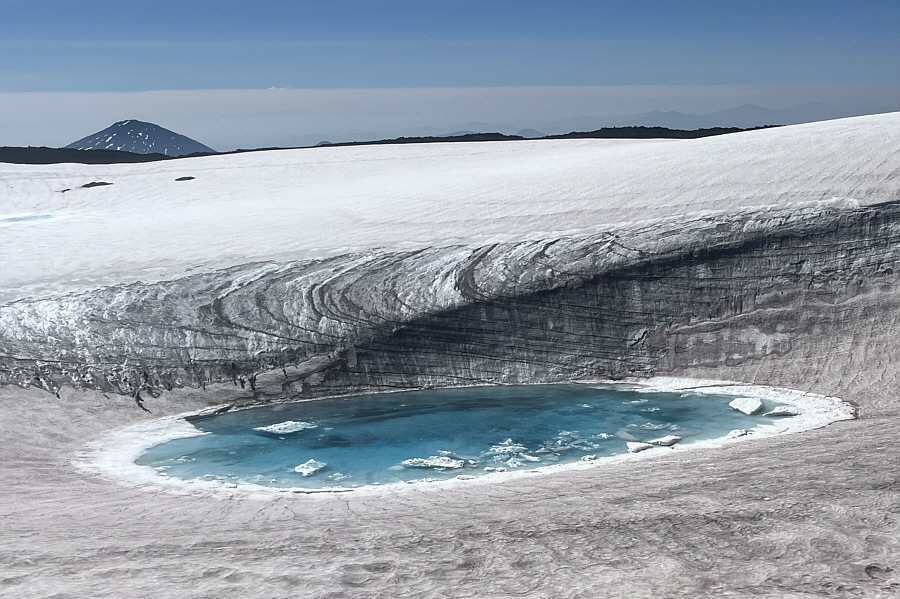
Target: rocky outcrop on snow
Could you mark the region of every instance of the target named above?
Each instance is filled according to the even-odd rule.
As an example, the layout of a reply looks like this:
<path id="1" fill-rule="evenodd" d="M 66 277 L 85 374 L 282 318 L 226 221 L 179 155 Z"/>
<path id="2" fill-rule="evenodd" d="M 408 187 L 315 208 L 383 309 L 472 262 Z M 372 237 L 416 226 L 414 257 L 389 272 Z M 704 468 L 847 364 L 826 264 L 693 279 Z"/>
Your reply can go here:
<path id="1" fill-rule="evenodd" d="M 404 252 L 372 251 L 317 260 L 253 264 L 152 284 L 133 283 L 55 298 L 20 301 L 0 307 L 0 382 L 55 390 L 65 384 L 139 396 L 179 387 L 225 383 L 219 394 L 254 401 L 362 391 L 469 384 L 549 382 L 582 377 L 639 377 L 678 372 L 687 368 L 743 363 L 816 347 L 826 351 L 836 338 L 864 326 L 896 328 L 900 307 L 898 280 L 900 252 L 900 202 L 865 205 L 839 200 L 647 221 L 587 236 L 561 236 L 516 243 L 440 247 Z"/>

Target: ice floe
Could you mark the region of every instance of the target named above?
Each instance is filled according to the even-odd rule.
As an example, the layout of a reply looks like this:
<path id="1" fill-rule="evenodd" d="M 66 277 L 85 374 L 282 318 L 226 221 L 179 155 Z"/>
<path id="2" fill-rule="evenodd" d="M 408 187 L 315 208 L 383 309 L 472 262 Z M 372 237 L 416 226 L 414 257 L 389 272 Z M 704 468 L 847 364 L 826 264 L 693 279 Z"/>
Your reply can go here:
<path id="1" fill-rule="evenodd" d="M 295 467 L 294 471 L 305 477 L 309 477 L 327 466 L 326 462 L 311 459 L 306 462 Z"/>
<path id="2" fill-rule="evenodd" d="M 679 436 L 673 435 L 667 435 L 660 438 L 654 439 L 649 441 L 650 444 L 669 447 L 677 443 L 683 439 Z"/>
<path id="3" fill-rule="evenodd" d="M 654 447 L 652 444 L 643 442 L 626 442 L 626 446 L 629 453 L 636 453 L 650 449 Z"/>
<path id="4" fill-rule="evenodd" d="M 516 454 L 528 451 L 528 448 L 515 442 L 511 439 L 508 438 L 502 443 L 492 446 L 487 452 L 491 454 Z"/>
<path id="5" fill-rule="evenodd" d="M 407 467 L 445 469 L 458 469 L 463 468 L 466 464 L 466 460 L 456 459 L 446 456 L 432 456 L 428 458 L 415 458 L 403 460 L 402 465 Z"/>
<path id="6" fill-rule="evenodd" d="M 667 423 L 656 423 L 649 422 L 639 425 L 630 425 L 646 430 L 656 431 L 670 428 L 671 425 Z"/>
<path id="7" fill-rule="evenodd" d="M 764 414 L 764 416 L 796 416 L 801 414 L 800 409 L 794 406 L 781 405 L 783 406 L 776 406 L 770 411 Z"/>
<path id="8" fill-rule="evenodd" d="M 754 414 L 760 411 L 763 407 L 763 403 L 759 398 L 751 397 L 739 397 L 729 402 L 729 407 L 748 415 Z"/>
<path id="9" fill-rule="evenodd" d="M 297 432 L 308 429 L 313 429 L 318 427 L 318 425 L 314 423 L 299 421 L 285 421 L 283 422 L 261 427 L 255 427 L 254 430 L 274 434 L 288 434 Z"/>

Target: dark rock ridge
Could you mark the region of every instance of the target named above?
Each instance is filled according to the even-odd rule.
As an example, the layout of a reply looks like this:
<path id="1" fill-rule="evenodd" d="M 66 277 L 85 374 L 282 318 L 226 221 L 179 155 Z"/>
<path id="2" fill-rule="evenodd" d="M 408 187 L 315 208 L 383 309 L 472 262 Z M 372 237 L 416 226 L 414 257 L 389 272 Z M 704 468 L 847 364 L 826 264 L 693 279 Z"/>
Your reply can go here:
<path id="1" fill-rule="evenodd" d="M 900 312 L 898 261 L 900 257 L 900 202 L 861 206 L 852 201 L 835 201 L 724 213 L 708 213 L 636 224 L 591 235 L 475 247 L 455 246 L 396 253 L 378 252 L 302 262 L 252 264 L 150 285 L 138 283 L 50 299 L 26 300 L 0 307 L 0 382 L 55 391 L 63 384 L 146 397 L 170 388 L 226 383 L 216 389 L 223 399 L 265 400 L 364 391 L 470 384 L 551 382 L 583 377 L 618 377 L 675 374 L 690 368 L 754 362 L 769 355 L 828 355 L 838 339 L 854 335 L 862 326 L 896 331 Z"/>
<path id="2" fill-rule="evenodd" d="M 16 164 L 57 164 L 61 163 L 96 164 L 136 163 L 166 160 L 174 157 L 156 153 L 144 154 L 114 150 L 103 150 L 97 149 L 83 150 L 68 148 L 22 147 L 2 146 L 0 150 L 0 162 Z"/>
<path id="3" fill-rule="evenodd" d="M 109 135 L 100 136 L 121 123 L 117 123 L 109 128 L 63 148 L 31 147 L 18 147 L 6 146 L 0 147 L 0 162 L 19 164 L 54 164 L 61 163 L 106 164 L 147 162 L 197 156 L 204 156 L 217 153 L 205 146 L 190 153 L 162 153 L 162 148 L 154 148 L 152 152 L 147 152 L 145 139 L 139 138 L 138 150 L 97 149 L 115 147 L 115 141 L 106 141 Z M 722 127 L 692 130 L 671 129 L 664 127 L 638 127 L 610 127 L 588 132 L 575 132 L 559 135 L 547 136 L 532 129 L 525 129 L 514 135 L 495 133 L 468 133 L 423 137 L 404 137 L 371 141 L 332 142 L 322 141 L 312 147 L 382 145 L 448 142 L 511 141 L 527 139 L 595 138 L 612 139 L 648 139 L 655 138 L 692 139 L 752 130 L 733 127 Z M 268 147 L 268 148 L 241 149 L 217 154 L 230 154 L 287 149 L 291 148 Z M 89 147 L 78 149 L 82 143 L 92 139 L 101 141 Z M 134 123 L 138 121 L 123 121 L 123 123 Z"/>
<path id="4" fill-rule="evenodd" d="M 541 139 L 589 139 L 593 138 L 600 139 L 694 139 L 762 129 L 772 128 L 777 125 L 766 125 L 747 129 L 736 127 L 721 127 L 703 128 L 690 130 L 674 129 L 658 126 L 640 126 L 608 127 L 586 132 L 572 132 L 564 134 L 545 136 Z"/>
<path id="5" fill-rule="evenodd" d="M 83 150 L 112 150 L 143 154 L 160 154 L 174 157 L 200 153 L 216 153 L 212 149 L 190 138 L 154 124 L 132 119 L 118 122 L 98 132 L 70 144 L 65 148 Z"/>
<path id="6" fill-rule="evenodd" d="M 321 142 L 316 146 L 340 146 L 385 145 L 423 143 L 502 141 L 517 141 L 528 139 L 695 139 L 753 130 L 771 128 L 776 125 L 767 125 L 745 129 L 734 127 L 719 127 L 691 130 L 672 129 L 658 126 L 651 127 L 641 126 L 607 127 L 595 130 L 580 132 L 574 131 L 569 133 L 554 135 L 544 135 L 531 129 L 524 130 L 514 135 L 492 132 L 488 133 L 462 132 L 443 136 L 403 137 L 370 141 L 357 141 L 333 143 L 329 142 Z"/>

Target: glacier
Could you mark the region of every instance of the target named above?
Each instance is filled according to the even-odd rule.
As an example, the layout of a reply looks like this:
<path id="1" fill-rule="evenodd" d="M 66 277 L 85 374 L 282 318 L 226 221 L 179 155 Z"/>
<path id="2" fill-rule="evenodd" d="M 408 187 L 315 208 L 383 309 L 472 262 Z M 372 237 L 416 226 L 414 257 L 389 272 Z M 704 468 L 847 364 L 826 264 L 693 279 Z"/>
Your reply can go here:
<path id="1" fill-rule="evenodd" d="M 219 396 L 247 402 L 338 393 L 467 384 L 550 382 L 590 377 L 613 378 L 675 375 L 687 368 L 733 364 L 825 345 L 874 306 L 895 308 L 898 214 L 896 113 L 693 141 L 618 142 L 605 140 L 321 149 L 198 158 L 154 165 L 4 165 L 0 175 L 19 210 L 51 207 L 56 218 L 7 229 L 4 305 L 0 306 L 0 383 L 34 386 L 56 393 L 62 385 L 149 397 L 174 388 L 219 385 Z M 100 175 L 116 184 L 63 195 L 53 191 Z M 128 248 L 139 230 L 153 234 L 148 248 Z M 252 234 L 249 241 L 220 229 L 233 222 Z M 197 176 L 196 189 L 172 181 L 182 172 Z"/>
<path id="2" fill-rule="evenodd" d="M 139 596 L 152 586 L 160 597 L 182 596 L 185 584 L 207 594 L 374 596 L 444 596 L 449 588 L 461 596 L 682 596 L 889 597 L 900 586 L 897 446 L 900 374 L 900 112 L 691 140 L 576 140 L 327 148 L 258 152 L 123 165 L 0 165 L 0 464 L 0 512 L 11 534 L 0 535 L 0 595 Z M 691 379 L 684 392 L 730 382 L 735 396 L 751 397 L 753 386 L 772 386 L 851 401 L 857 417 L 817 428 L 691 451 L 647 450 L 650 459 L 630 460 L 484 484 L 468 480 L 455 486 L 411 485 L 403 493 L 318 495 L 268 494 L 177 484 L 134 464 L 143 441 L 197 433 L 179 414 L 209 408 L 375 391 L 481 384 L 619 380 L 658 383 L 665 377 Z"/>
<path id="3" fill-rule="evenodd" d="M 883 202 L 866 206 L 847 199 L 640 222 L 598 233 L 476 246 L 436 247 L 404 252 L 372 251 L 314 260 L 249 264 L 155 283 L 129 283 L 66 296 L 17 301 L 0 307 L 0 382 L 57 391 L 64 384 L 107 392 L 154 395 L 174 388 L 228 383 L 216 391 L 220 398 L 255 401 L 350 392 L 471 384 L 549 382 L 594 377 L 615 379 L 677 374 L 682 368 L 732 363 L 791 353 L 795 345 L 828 344 L 857 312 L 896 305 L 897 261 L 900 250 L 900 202 Z"/>

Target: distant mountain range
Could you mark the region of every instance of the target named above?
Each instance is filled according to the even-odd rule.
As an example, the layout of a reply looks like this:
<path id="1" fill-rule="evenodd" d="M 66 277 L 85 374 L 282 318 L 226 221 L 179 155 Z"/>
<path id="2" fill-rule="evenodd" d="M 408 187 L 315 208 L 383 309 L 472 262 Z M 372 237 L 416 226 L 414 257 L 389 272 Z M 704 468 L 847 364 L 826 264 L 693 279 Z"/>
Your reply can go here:
<path id="1" fill-rule="evenodd" d="M 679 130 L 730 128 L 750 129 L 770 125 L 789 125 L 856 116 L 861 114 L 842 111 L 820 103 L 809 103 L 780 109 L 773 109 L 751 104 L 705 113 L 694 113 L 671 111 L 660 111 L 602 116 L 586 115 L 550 121 L 520 122 L 489 122 L 477 121 L 461 123 L 446 127 L 420 127 L 408 130 L 402 134 L 406 137 L 457 137 L 479 133 L 495 132 L 505 135 L 515 135 L 528 139 L 533 139 L 576 132 L 590 132 L 607 128 L 636 127 L 660 127 Z M 339 143 L 381 139 L 391 136 L 383 132 L 356 131 L 337 134 L 330 132 L 320 132 L 316 134 L 297 134 L 298 145 L 312 145 L 323 138 Z"/>
<path id="2" fill-rule="evenodd" d="M 776 125 L 786 125 L 848 116 L 822 104 L 812 103 L 784 109 L 774 110 L 750 104 L 701 115 L 670 111 L 659 111 L 614 117 L 580 117 L 536 124 L 534 128 L 523 128 L 480 122 L 467 123 L 453 133 L 428 133 L 423 130 L 418 135 L 379 139 L 374 133 L 349 137 L 360 141 L 319 142 L 318 146 L 448 142 L 461 142 L 551 138 L 696 138 Z M 155 124 L 132 119 L 115 123 L 103 130 L 79 140 L 63 148 L 0 147 L 0 162 L 39 164 L 66 162 L 93 164 L 158 160 L 196 154 L 216 154 L 214 150 L 203 144 Z M 241 152 L 254 150 L 235 150 Z"/>
<path id="3" fill-rule="evenodd" d="M 575 131 L 595 130 L 606 127 L 626 127 L 631 126 L 660 127 L 689 130 L 725 127 L 751 128 L 769 125 L 787 125 L 840 118 L 849 116 L 820 103 L 810 103 L 782 109 L 771 109 L 751 104 L 747 104 L 733 108 L 700 115 L 673 111 L 659 111 L 611 117 L 580 117 L 537 124 L 534 128 L 554 134 Z"/>
<path id="4" fill-rule="evenodd" d="M 333 143 L 325 141 L 319 143 L 314 147 L 333 146 L 384 145 L 462 142 L 504 141 L 531 139 L 597 138 L 608 139 L 648 139 L 652 138 L 691 139 L 752 130 L 734 127 L 726 128 L 718 127 L 693 130 L 681 130 L 662 127 L 611 127 L 585 132 L 572 132 L 558 135 L 544 136 L 533 130 L 520 131 L 529 135 L 512 135 L 495 132 L 485 133 L 461 132 L 440 136 L 405 137 L 366 141 L 357 141 Z M 31 147 L 0 147 L 0 162 L 24 164 L 50 164 L 66 162 L 73 163 L 96 164 L 127 163 L 166 160 L 181 157 L 173 154 L 151 153 L 139 153 L 122 150 Z M 238 153 L 282 149 L 274 147 L 220 153 L 212 152 L 192 153 L 185 156 Z"/>
<path id="5" fill-rule="evenodd" d="M 129 152 L 139 154 L 160 154 L 167 156 L 176 157 L 199 153 L 216 153 L 213 149 L 192 139 L 164 128 L 155 124 L 132 119 L 118 122 L 98 132 L 65 146 L 66 149 L 89 150 L 112 150 Z"/>

